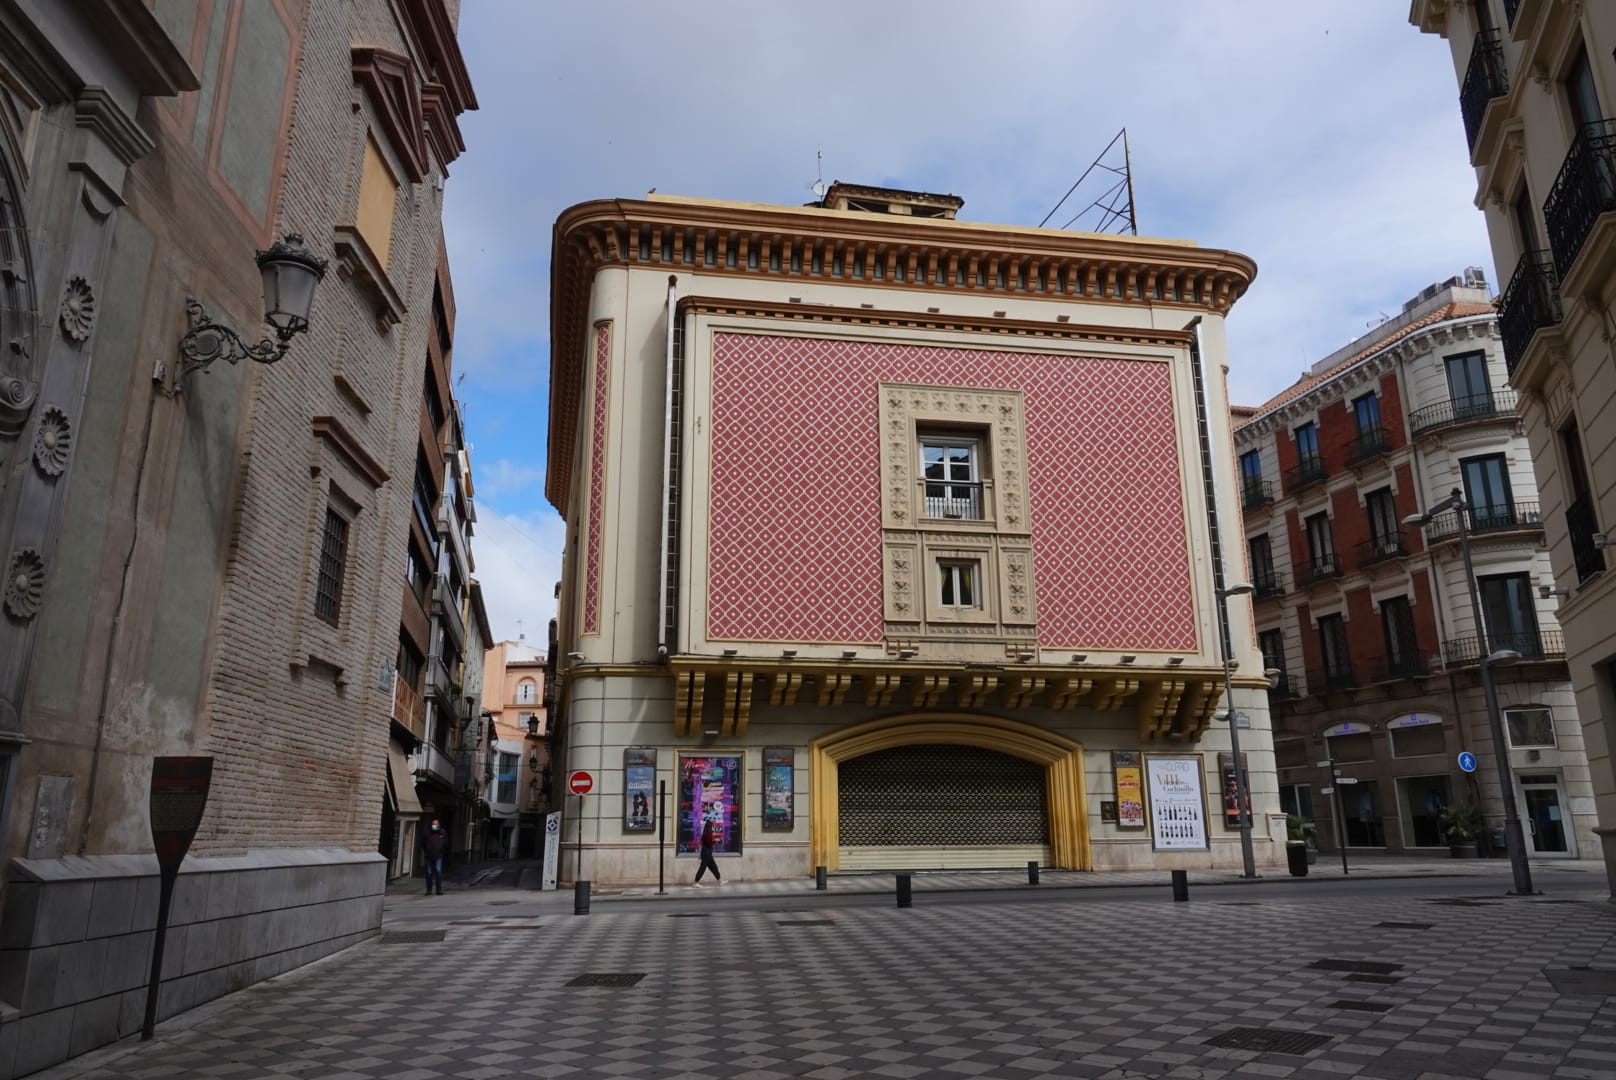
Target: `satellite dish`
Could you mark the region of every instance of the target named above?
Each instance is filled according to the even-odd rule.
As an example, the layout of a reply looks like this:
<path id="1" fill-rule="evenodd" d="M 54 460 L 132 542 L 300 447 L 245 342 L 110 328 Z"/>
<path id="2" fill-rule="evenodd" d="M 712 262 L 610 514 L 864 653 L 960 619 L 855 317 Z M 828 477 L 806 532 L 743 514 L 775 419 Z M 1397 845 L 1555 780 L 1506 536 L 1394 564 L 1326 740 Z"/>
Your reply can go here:
<path id="1" fill-rule="evenodd" d="M 816 198 L 823 199 L 827 191 L 827 187 L 823 180 L 816 180 L 811 189 Z"/>

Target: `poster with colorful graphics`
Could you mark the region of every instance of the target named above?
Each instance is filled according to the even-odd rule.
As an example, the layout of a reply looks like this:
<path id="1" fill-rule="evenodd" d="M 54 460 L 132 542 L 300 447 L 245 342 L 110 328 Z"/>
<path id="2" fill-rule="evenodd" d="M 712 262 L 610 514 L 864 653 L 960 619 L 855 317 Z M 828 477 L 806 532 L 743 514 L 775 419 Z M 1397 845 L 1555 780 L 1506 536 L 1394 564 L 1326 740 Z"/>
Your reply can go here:
<path id="1" fill-rule="evenodd" d="M 624 749 L 624 830 L 647 832 L 656 828 L 655 790 L 656 774 L 656 750 L 652 748 L 629 747 Z"/>
<path id="2" fill-rule="evenodd" d="M 714 854 L 741 854 L 741 790 L 743 761 L 739 755 L 698 756 L 681 754 L 679 758 L 679 802 L 676 853 L 681 854 L 699 854 L 702 829 L 710 821 L 715 830 Z"/>
<path id="3" fill-rule="evenodd" d="M 1139 751 L 1117 751 L 1112 753 L 1117 812 L 1116 823 L 1118 828 L 1144 828 L 1146 824 L 1143 790 L 1142 757 Z"/>
<path id="4" fill-rule="evenodd" d="M 1153 850 L 1209 850 L 1204 784 L 1204 763 L 1199 755 L 1172 756 L 1146 755 L 1145 760 Z"/>
<path id="5" fill-rule="evenodd" d="M 792 830 L 794 821 L 793 785 L 794 781 L 794 749 L 789 747 L 770 747 L 763 750 L 763 784 L 764 796 L 762 812 L 762 828 L 774 830 Z"/>

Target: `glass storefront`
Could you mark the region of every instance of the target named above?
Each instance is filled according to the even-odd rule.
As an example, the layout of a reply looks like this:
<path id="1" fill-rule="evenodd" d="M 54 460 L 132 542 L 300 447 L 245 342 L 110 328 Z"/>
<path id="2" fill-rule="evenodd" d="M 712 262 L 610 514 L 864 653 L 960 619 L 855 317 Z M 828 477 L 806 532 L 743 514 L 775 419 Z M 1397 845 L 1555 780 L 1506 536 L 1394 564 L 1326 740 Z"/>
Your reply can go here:
<path id="1" fill-rule="evenodd" d="M 1405 777 L 1399 778 L 1396 782 L 1404 847 L 1442 847 L 1446 843 L 1440 823 L 1442 813 L 1451 802 L 1449 779 L 1446 775 Z"/>

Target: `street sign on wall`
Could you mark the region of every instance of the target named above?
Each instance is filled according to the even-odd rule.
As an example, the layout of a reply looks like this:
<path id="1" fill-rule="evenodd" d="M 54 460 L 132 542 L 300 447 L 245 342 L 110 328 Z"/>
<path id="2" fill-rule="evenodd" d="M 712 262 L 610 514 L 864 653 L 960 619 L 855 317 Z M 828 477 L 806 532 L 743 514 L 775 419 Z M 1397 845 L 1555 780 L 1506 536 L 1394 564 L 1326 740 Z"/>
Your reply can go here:
<path id="1" fill-rule="evenodd" d="M 1468 751 L 1459 754 L 1457 761 L 1460 769 L 1467 773 L 1474 772 L 1477 767 L 1477 760 L 1474 754 Z"/>

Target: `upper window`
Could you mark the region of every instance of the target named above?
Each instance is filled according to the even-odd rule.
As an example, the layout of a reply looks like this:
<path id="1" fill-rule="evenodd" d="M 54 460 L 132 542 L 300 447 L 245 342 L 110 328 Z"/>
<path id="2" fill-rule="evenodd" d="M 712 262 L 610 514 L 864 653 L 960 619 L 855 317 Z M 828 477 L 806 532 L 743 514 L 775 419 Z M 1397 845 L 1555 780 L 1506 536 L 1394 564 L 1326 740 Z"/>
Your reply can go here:
<path id="1" fill-rule="evenodd" d="M 1511 746 L 1519 748 L 1552 748 L 1557 745 L 1550 709 L 1542 707 L 1508 709 L 1504 712 Z"/>
<path id="2" fill-rule="evenodd" d="M 1504 453 L 1461 459 L 1461 473 L 1471 516 L 1471 527 L 1475 529 L 1506 527 L 1515 523 L 1507 459 Z"/>
<path id="3" fill-rule="evenodd" d="M 1335 568 L 1333 538 L 1329 516 L 1326 511 L 1307 517 L 1305 523 L 1311 563 L 1313 569 L 1332 573 Z"/>
<path id="4" fill-rule="evenodd" d="M 1568 71 L 1565 81 L 1567 99 L 1574 125 L 1573 137 L 1603 118 L 1590 63 L 1585 49 L 1579 49 L 1578 55 Z"/>
<path id="5" fill-rule="evenodd" d="M 534 704 L 536 700 L 536 683 L 531 680 L 523 680 L 517 686 L 517 704 Z"/>
<path id="6" fill-rule="evenodd" d="M 357 230 L 369 247 L 378 264 L 385 269 L 389 264 L 389 253 L 399 186 L 374 140 L 367 137 L 365 143 L 356 222 Z"/>
<path id="7" fill-rule="evenodd" d="M 1360 437 L 1378 431 L 1381 427 L 1381 418 L 1377 393 L 1371 392 L 1353 400 L 1353 408 L 1357 431 Z"/>
<path id="8" fill-rule="evenodd" d="M 1394 496 L 1390 488 L 1383 488 L 1368 494 L 1365 498 L 1365 507 L 1375 554 L 1385 554 L 1396 550 L 1400 544 L 1400 527 L 1396 512 Z"/>
<path id="9" fill-rule="evenodd" d="M 315 612 L 317 616 L 334 626 L 338 624 L 340 617 L 349 525 L 348 520 L 328 506 L 323 529 L 316 587 Z"/>
<path id="10" fill-rule="evenodd" d="M 1240 458 L 1241 474 L 1243 481 L 1249 483 L 1262 480 L 1261 450 L 1250 450 L 1241 454 Z"/>
<path id="11" fill-rule="evenodd" d="M 974 560 L 941 560 L 938 564 L 939 575 L 940 603 L 943 608 L 966 609 L 976 609 L 981 607 L 980 581 L 980 563 Z"/>
<path id="12" fill-rule="evenodd" d="M 924 517 L 936 519 L 982 520 L 984 516 L 981 477 L 981 446 L 977 439 L 967 436 L 922 433 L 919 440 L 922 472 L 924 480 Z"/>
<path id="13" fill-rule="evenodd" d="M 1444 361 L 1449 389 L 1456 420 L 1479 415 L 1489 415 L 1492 411 L 1492 392 L 1487 370 L 1485 353 L 1472 352 L 1455 356 L 1446 357 Z"/>
<path id="14" fill-rule="evenodd" d="M 1313 421 L 1302 425 L 1295 430 L 1297 448 L 1299 459 L 1305 464 L 1319 457 L 1318 434 L 1317 426 Z"/>

